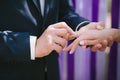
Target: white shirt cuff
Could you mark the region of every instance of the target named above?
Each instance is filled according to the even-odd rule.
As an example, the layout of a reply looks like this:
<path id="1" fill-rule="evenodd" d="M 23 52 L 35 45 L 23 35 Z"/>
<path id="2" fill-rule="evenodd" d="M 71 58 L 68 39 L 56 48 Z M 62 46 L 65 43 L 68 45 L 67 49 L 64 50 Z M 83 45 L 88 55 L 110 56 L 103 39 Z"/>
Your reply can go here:
<path id="1" fill-rule="evenodd" d="M 30 52 L 31 56 L 31 60 L 35 60 L 35 46 L 37 38 L 36 36 L 30 36 L 30 50 L 31 54 Z"/>
<path id="2" fill-rule="evenodd" d="M 80 28 L 81 27 L 86 25 L 90 23 L 90 21 L 84 21 L 79 24 L 77 26 L 75 30 L 76 31 L 78 31 Z"/>

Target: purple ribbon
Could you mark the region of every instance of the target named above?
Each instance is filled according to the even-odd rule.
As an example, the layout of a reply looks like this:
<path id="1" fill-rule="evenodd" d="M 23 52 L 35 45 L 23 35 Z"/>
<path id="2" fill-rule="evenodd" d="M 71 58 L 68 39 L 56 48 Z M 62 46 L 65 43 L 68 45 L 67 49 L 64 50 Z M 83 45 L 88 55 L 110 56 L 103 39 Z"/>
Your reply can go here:
<path id="1" fill-rule="evenodd" d="M 117 63 L 117 80 L 120 80 L 120 75 L 119 77 L 120 73 L 120 42 L 118 45 L 118 50 Z M 120 29 L 120 0 L 119 3 L 119 24 L 118 28 Z"/>
<path id="2" fill-rule="evenodd" d="M 91 80 L 96 80 L 96 53 L 92 52 L 91 53 Z M 93 10 L 92 15 L 92 20 L 93 22 L 97 22 L 98 21 L 98 17 L 99 5 L 99 0 L 93 0 L 93 4 L 92 2 L 93 6 L 92 5 Z"/>
<path id="3" fill-rule="evenodd" d="M 109 63 L 109 69 L 108 76 L 108 80 L 116 80 L 117 76 L 116 78 L 117 74 L 117 69 L 116 71 L 117 67 L 117 43 L 114 43 L 112 47 L 111 48 L 110 55 L 109 60 L 110 58 Z M 118 28 L 119 22 L 119 4 L 120 0 L 112 0 L 112 27 L 114 28 Z"/>
<path id="4" fill-rule="evenodd" d="M 96 80 L 107 80 L 104 78 L 108 77 L 106 76 L 107 72 L 106 70 L 108 69 L 106 69 L 108 66 L 108 61 L 107 63 L 108 59 L 108 54 L 107 54 L 104 52 L 97 51 L 96 56 Z M 99 18 L 98 21 L 101 21 L 106 23 L 107 17 L 106 19 L 108 8 L 108 0 L 99 0 L 99 11 L 98 15 L 99 13 L 98 18 Z M 111 27 L 109 26 L 104 26 L 107 27 Z M 106 24 L 109 25 L 111 24 Z"/>
<path id="5" fill-rule="evenodd" d="M 78 47 L 75 53 L 75 57 L 74 55 L 75 59 L 74 57 L 75 60 L 74 65 L 75 63 L 74 68 L 75 68 L 74 71 L 75 75 L 74 73 L 74 80 L 90 80 L 90 50 L 89 49 L 85 50 L 84 50 L 79 47 Z M 76 6 L 76 12 L 81 16 L 86 18 L 90 20 L 92 20 L 92 0 L 87 1 L 89 0 L 76 0 L 75 5 L 76 3 L 75 8 Z"/>

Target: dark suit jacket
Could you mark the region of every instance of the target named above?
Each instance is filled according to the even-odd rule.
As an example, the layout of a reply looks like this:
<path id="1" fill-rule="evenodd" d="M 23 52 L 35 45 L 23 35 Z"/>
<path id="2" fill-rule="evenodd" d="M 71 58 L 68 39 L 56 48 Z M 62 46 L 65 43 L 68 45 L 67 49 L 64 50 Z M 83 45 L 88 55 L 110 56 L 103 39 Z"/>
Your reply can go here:
<path id="1" fill-rule="evenodd" d="M 74 11 L 69 2 L 71 0 L 45 0 L 45 4 L 44 17 L 41 16 L 41 11 L 34 1 L 35 0 L 1 0 L 0 3 L 0 80 L 44 80 L 45 74 L 45 67 L 47 67 L 47 76 L 48 80 L 59 80 L 59 72 L 58 59 L 58 55 L 54 50 L 49 56 L 37 59 L 33 61 L 30 60 L 30 44 L 29 39 L 30 41 L 30 35 L 34 35 L 38 37 L 42 34 L 45 29 L 51 24 L 58 23 L 56 22 L 64 21 L 74 30 L 79 23 L 86 20 L 83 18 L 78 16 Z"/>

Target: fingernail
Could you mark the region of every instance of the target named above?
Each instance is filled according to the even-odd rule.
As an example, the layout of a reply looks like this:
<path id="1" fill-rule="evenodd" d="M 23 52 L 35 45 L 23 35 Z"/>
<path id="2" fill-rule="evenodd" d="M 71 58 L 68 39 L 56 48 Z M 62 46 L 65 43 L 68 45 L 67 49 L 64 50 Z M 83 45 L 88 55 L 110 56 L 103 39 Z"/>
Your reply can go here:
<path id="1" fill-rule="evenodd" d="M 84 41 L 80 41 L 80 45 L 84 45 L 86 43 Z"/>
<path id="2" fill-rule="evenodd" d="M 72 50 L 71 52 L 70 50 L 69 54 L 73 54 Z"/>

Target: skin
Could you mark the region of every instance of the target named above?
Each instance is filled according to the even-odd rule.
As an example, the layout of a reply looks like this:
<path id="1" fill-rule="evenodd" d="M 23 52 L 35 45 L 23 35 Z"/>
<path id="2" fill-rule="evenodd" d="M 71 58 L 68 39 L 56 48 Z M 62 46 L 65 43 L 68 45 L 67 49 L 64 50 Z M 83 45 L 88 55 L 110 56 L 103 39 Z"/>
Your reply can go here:
<path id="1" fill-rule="evenodd" d="M 97 31 L 97 30 L 90 30 L 90 31 L 86 32 L 86 35 L 84 35 L 84 37 L 82 41 L 80 41 L 80 43 L 81 45 L 94 45 L 96 43 L 96 41 L 103 40 L 103 39 L 110 39 L 111 38 L 113 39 L 113 41 L 115 41 L 115 42 L 120 42 L 120 34 L 119 33 L 120 33 L 120 30 L 119 29 L 114 29 L 113 27 L 112 29 L 104 29 L 105 30 Z M 92 41 L 92 40 L 95 40 L 95 41 Z M 91 33 L 90 35 L 89 33 Z M 81 36 L 82 37 L 83 35 Z M 95 33 L 95 34 L 94 33 Z M 89 35 L 88 35 L 89 34 Z M 93 35 L 94 34 L 94 35 Z"/>
<path id="2" fill-rule="evenodd" d="M 91 23 L 81 28 L 80 29 L 80 30 L 76 32 L 76 36 L 77 38 L 81 35 L 78 34 L 84 34 L 85 31 L 92 30 L 100 30 L 104 29 L 105 24 L 102 22 L 91 22 Z M 91 46 L 90 47 L 92 51 L 101 50 L 105 50 L 106 46 L 107 48 L 108 42 L 105 38 L 105 40 L 101 41 L 101 43 L 97 43 Z M 86 46 L 82 45 L 83 48 L 86 48 Z M 72 52 L 72 51 L 71 50 L 71 52 Z"/>
<path id="3" fill-rule="evenodd" d="M 104 28 L 100 26 L 104 25 L 102 24 L 104 23 L 95 22 L 97 23 L 91 23 L 88 25 L 81 28 L 78 32 L 74 32 L 65 22 L 58 22 L 60 23 L 53 24 L 49 26 L 48 27 L 43 33 L 37 40 L 36 42 L 35 53 L 35 57 L 38 58 L 43 57 L 48 55 L 54 50 L 58 53 L 60 53 L 63 49 L 64 51 L 67 44 L 67 41 L 71 40 L 75 38 L 76 38 L 74 42 L 70 45 L 76 44 L 73 46 L 79 45 L 74 43 L 80 41 L 78 40 L 80 35 L 79 34 L 83 32 L 85 31 L 83 30 L 100 30 Z M 96 43 L 95 45 L 91 46 L 91 49 L 96 49 L 96 47 L 105 48 L 107 47 L 107 43 L 103 43 L 105 42 L 103 41 L 100 43 Z M 69 45 L 67 49 L 68 50 L 72 49 L 72 45 L 69 49 Z M 74 47 L 74 49 L 71 53 L 76 49 Z"/>
<path id="4" fill-rule="evenodd" d="M 43 57 L 48 55 L 54 50 L 59 53 L 60 51 L 61 53 L 61 50 L 65 47 L 68 40 L 73 38 L 74 37 L 74 33 L 70 27 L 65 23 L 63 22 L 59 22 L 61 23 L 57 23 L 49 26 L 48 27 L 41 36 L 37 39 L 36 46 L 36 51 L 35 55 L 36 59 L 38 57 Z"/>
<path id="5" fill-rule="evenodd" d="M 108 45 L 109 47 L 111 43 L 112 45 L 112 41 L 113 41 L 111 37 L 107 38 L 105 38 L 97 40 L 91 39 L 90 42 L 91 40 L 91 45 L 90 43 L 86 44 L 82 44 L 85 43 L 81 40 L 90 40 L 88 39 L 83 39 L 87 37 L 86 36 L 90 38 L 92 37 L 90 36 L 94 36 L 97 32 L 93 32 L 95 31 L 99 31 L 104 30 L 104 23 L 102 22 L 93 22 L 81 28 L 80 29 L 80 30 L 75 33 L 76 39 L 72 42 L 73 43 L 68 46 L 69 47 L 64 48 L 64 51 L 70 51 L 70 54 L 74 53 L 74 52 L 79 44 L 80 45 L 81 45 L 82 48 L 86 48 L 86 46 L 89 46 L 92 52 L 93 51 L 94 52 L 98 50 L 103 51 L 105 50 Z"/>

